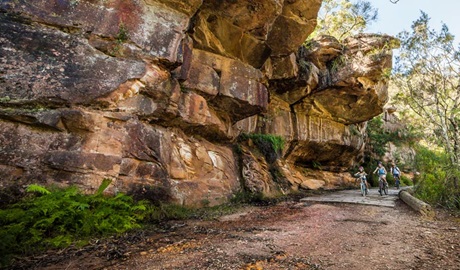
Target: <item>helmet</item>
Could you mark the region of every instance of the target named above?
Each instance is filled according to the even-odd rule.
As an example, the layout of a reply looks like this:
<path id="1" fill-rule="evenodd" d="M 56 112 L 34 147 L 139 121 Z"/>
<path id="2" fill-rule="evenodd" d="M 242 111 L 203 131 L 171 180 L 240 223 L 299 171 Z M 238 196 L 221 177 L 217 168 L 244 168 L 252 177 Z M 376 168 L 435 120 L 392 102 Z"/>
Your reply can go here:
<path id="1" fill-rule="evenodd" d="M 364 169 L 362 165 L 361 167 L 360 165 L 359 170 L 363 170 Z"/>

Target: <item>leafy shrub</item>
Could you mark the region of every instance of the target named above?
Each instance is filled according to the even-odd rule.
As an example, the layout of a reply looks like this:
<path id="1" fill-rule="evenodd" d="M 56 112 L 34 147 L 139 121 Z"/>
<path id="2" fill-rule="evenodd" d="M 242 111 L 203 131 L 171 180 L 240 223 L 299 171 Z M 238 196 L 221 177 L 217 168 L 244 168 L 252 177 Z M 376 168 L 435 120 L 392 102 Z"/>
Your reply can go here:
<path id="1" fill-rule="evenodd" d="M 421 178 L 421 180 L 416 187 L 416 196 L 422 200 L 431 204 L 436 204 L 440 201 L 444 188 L 441 179 L 445 178 L 445 173 L 440 170 L 436 170 L 435 172 L 429 173 L 424 174 Z"/>
<path id="2" fill-rule="evenodd" d="M 267 200 L 261 193 L 256 194 L 244 192 L 237 193 L 229 204 L 225 204 L 197 209 L 174 204 L 170 204 L 157 201 L 150 202 L 145 200 L 136 202 L 132 197 L 121 193 L 114 196 L 106 196 L 102 194 L 112 181 L 104 179 L 98 190 L 93 195 L 83 195 L 76 187 L 60 188 L 47 188 L 37 185 L 30 185 L 27 189 L 27 195 L 18 202 L 0 209 L 0 266 L 7 266 L 12 257 L 18 255 L 26 255 L 46 249 L 51 248 L 65 247 L 71 244 L 84 245 L 90 237 L 102 237 L 140 227 L 146 223 L 155 223 L 166 220 L 180 220 L 192 218 L 205 219 L 212 219 L 222 215 L 232 213 L 243 204 L 265 204 Z"/>
<path id="3" fill-rule="evenodd" d="M 453 186 L 453 178 L 460 178 L 460 173 L 457 168 L 452 168 L 445 153 L 433 151 L 425 147 L 418 147 L 415 163 L 420 174 L 416 179 L 415 188 L 415 194 L 418 198 L 431 204 L 451 209 L 460 210 L 460 191 L 458 187 Z"/>
<path id="4" fill-rule="evenodd" d="M 381 117 L 376 117 L 368 121 L 367 131 L 368 137 L 371 143 L 373 152 L 377 154 L 378 156 L 382 156 L 385 154 L 386 150 L 386 144 L 389 142 L 387 134 L 384 132 L 382 132 L 383 128 L 383 121 Z"/>
<path id="5" fill-rule="evenodd" d="M 421 179 L 415 187 L 415 192 L 416 196 L 422 200 L 434 205 L 445 208 L 460 211 L 460 190 L 449 183 L 453 183 L 448 179 L 453 176 L 448 174 L 449 173 L 442 169 L 438 169 L 431 173 L 421 174 Z"/>
<path id="6" fill-rule="evenodd" d="M 76 187 L 70 187 L 63 189 L 54 188 L 49 190 L 44 187 L 36 185 L 30 185 L 27 190 L 28 195 L 19 202 L 0 210 L 0 243 L 1 263 L 6 264 L 12 254 L 26 254 L 46 248 L 65 247 L 75 241 L 84 243 L 84 239 L 90 236 L 101 236 L 116 233 L 121 233 L 131 229 L 140 227 L 139 222 L 145 218 L 149 210 L 148 205 L 145 201 L 134 202 L 132 198 L 121 193 L 113 197 L 104 196 L 103 191 L 111 184 L 111 179 L 105 179 L 94 195 L 82 195 Z"/>
<path id="7" fill-rule="evenodd" d="M 413 184 L 412 180 L 408 177 L 404 175 L 401 175 L 400 178 L 401 185 L 408 186 L 412 186 Z"/>
<path id="8" fill-rule="evenodd" d="M 392 174 L 391 173 L 387 173 L 386 179 L 389 185 L 390 186 L 394 186 L 396 181 L 395 180 Z"/>
<path id="9" fill-rule="evenodd" d="M 255 141 L 255 143 L 260 142 L 266 142 L 270 144 L 272 146 L 273 150 L 277 152 L 282 150 L 284 147 L 285 142 L 283 138 L 280 136 L 275 135 L 271 134 L 242 134 L 242 138 L 245 139 L 251 139 Z"/>
<path id="10" fill-rule="evenodd" d="M 400 186 L 412 186 L 413 184 L 411 179 L 406 176 L 402 175 L 400 175 Z M 394 176 L 390 173 L 388 173 L 387 176 L 387 181 L 390 186 L 394 186 L 396 182 Z"/>

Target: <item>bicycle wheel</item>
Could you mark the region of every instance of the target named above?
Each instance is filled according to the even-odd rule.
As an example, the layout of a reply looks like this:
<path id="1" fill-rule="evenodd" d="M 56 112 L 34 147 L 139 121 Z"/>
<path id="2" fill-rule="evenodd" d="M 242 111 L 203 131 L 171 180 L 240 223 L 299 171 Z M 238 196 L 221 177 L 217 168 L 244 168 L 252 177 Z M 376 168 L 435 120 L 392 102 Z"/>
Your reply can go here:
<path id="1" fill-rule="evenodd" d="M 383 184 L 384 188 L 384 191 L 385 195 L 388 195 L 388 184 L 386 183 Z"/>

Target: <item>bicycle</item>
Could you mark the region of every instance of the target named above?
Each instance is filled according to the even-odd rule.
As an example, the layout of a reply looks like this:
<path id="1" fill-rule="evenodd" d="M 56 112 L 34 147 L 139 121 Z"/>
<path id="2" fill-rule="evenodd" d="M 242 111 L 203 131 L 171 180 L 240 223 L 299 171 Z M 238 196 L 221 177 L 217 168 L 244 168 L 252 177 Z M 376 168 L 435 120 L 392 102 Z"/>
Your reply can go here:
<path id="1" fill-rule="evenodd" d="M 382 177 L 379 177 L 379 192 L 382 197 L 382 191 L 386 194 L 384 195 L 388 195 L 388 183 L 385 181 L 384 181 Z"/>
<path id="2" fill-rule="evenodd" d="M 365 176 L 361 176 L 360 178 L 359 176 L 360 184 L 360 190 L 363 197 L 365 197 L 368 193 L 368 191 L 366 183 L 366 178 Z"/>
<path id="3" fill-rule="evenodd" d="M 396 190 L 397 189 L 401 188 L 400 187 L 400 176 L 398 175 L 394 175 L 395 183 Z"/>

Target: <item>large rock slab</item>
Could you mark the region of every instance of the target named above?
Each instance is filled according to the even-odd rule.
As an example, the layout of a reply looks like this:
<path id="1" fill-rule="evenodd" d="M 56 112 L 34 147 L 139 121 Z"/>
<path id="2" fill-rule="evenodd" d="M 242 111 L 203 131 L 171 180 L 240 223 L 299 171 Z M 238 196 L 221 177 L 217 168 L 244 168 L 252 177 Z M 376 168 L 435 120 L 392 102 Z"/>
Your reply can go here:
<path id="1" fill-rule="evenodd" d="M 272 51 L 272 55 L 275 56 L 289 55 L 291 53 L 296 52 L 299 47 L 313 31 L 316 26 L 316 22 L 317 14 L 321 5 L 322 1 L 318 0 L 313 0 L 309 1 L 284 1 L 284 4 L 282 14 L 276 18 L 268 37 L 267 43 L 270 47 Z"/>
<path id="2" fill-rule="evenodd" d="M 364 148 L 364 129 L 358 130 L 352 127 L 320 117 L 310 116 L 299 112 L 296 113 L 297 119 L 296 123 L 297 137 L 290 145 L 285 157 L 288 162 L 306 167 L 338 172 L 345 170 L 354 163 L 355 158 L 360 156 Z"/>
<path id="3" fill-rule="evenodd" d="M 382 113 L 384 106 L 388 100 L 388 76 L 391 70 L 392 64 L 392 49 L 396 48 L 400 45 L 395 38 L 386 35 L 366 34 L 363 34 L 347 38 L 344 43 L 343 53 L 332 60 L 329 61 L 329 66 L 321 71 L 323 75 L 316 90 L 314 90 L 309 102 L 310 104 L 314 99 L 314 103 L 329 115 L 333 120 L 347 124 L 361 123 Z"/>
<path id="4" fill-rule="evenodd" d="M 282 11 L 283 6 L 282 2 L 271 0 L 258 0 L 249 2 L 242 0 L 235 1 L 206 1 L 195 19 L 194 32 L 192 36 L 195 42 L 195 47 L 229 57 L 238 59 L 257 68 L 261 67 L 270 55 L 270 49 L 265 43 L 268 33 L 272 27 L 273 23 Z"/>
<path id="5" fill-rule="evenodd" d="M 39 0 L 35 1 L 17 0 L 2 1 L 0 7 L 10 12 L 17 12 L 23 16 L 44 24 L 57 26 L 64 31 L 89 33 L 97 38 L 103 38 L 110 37 L 115 43 L 131 41 L 138 49 L 139 53 L 147 52 L 147 56 L 158 58 L 171 62 L 179 61 L 181 43 L 185 36 L 185 30 L 187 29 L 190 17 L 200 5 L 202 1 L 194 1 L 180 4 L 175 1 L 153 1 L 121 0 L 99 1 L 82 0 L 78 1 L 64 0 L 57 1 Z M 170 7 L 174 7 L 178 10 L 165 7 L 165 3 Z"/>
<path id="6" fill-rule="evenodd" d="M 2 187 L 6 187 L 20 180 L 22 184 L 51 182 L 56 181 L 63 184 L 76 184 L 86 191 L 94 191 L 105 177 L 113 179 L 113 183 L 108 191 L 113 192 L 122 191 L 129 192 L 140 187 L 161 187 L 171 199 L 179 203 L 191 205 L 201 205 L 205 199 L 211 205 L 225 202 L 239 186 L 238 175 L 234 157 L 231 148 L 215 145 L 204 140 L 188 137 L 179 130 L 175 131 L 143 124 L 125 113 L 98 114 L 81 110 L 73 114 L 61 112 L 61 118 L 75 119 L 92 123 L 91 130 L 81 130 L 77 132 L 62 132 L 51 129 L 47 131 L 35 128 L 35 123 L 25 125 L 12 122 L 0 122 L 0 164 L 0 173 L 3 177 L 1 183 Z M 67 131 L 71 131 L 67 125 L 63 124 Z"/>
<path id="7" fill-rule="evenodd" d="M 2 61 L 2 75 L 4 79 L 0 80 L 0 97 L 8 97 L 8 102 L 18 104 L 24 103 L 79 104 L 88 104 L 97 98 L 108 94 L 122 83 L 130 79 L 142 77 L 145 71 L 145 63 L 138 61 L 120 59 L 109 57 L 89 46 L 85 40 L 54 29 L 16 22 L 10 16 L 3 13 L 0 16 L 0 41 L 1 45 L 0 54 Z"/>
<path id="8" fill-rule="evenodd" d="M 292 111 L 290 105 L 274 94 L 271 99 L 266 113 L 258 117 L 259 122 L 257 131 L 264 134 L 273 134 L 282 137 L 287 143 L 295 139 L 295 125 L 293 121 L 293 116 Z"/>
<path id="9" fill-rule="evenodd" d="M 220 111 L 229 116 L 233 123 L 240 120 L 259 113 L 267 109 L 268 101 L 268 92 L 265 86 L 262 82 L 263 78 L 262 72 L 240 61 L 218 55 L 194 48 L 186 62 L 191 64 L 183 66 L 177 73 L 178 79 L 184 82 L 181 84 L 188 89 L 197 91 L 208 99 L 210 104 L 218 111 Z M 203 74 L 208 79 L 199 80 L 200 76 L 197 77 L 196 74 Z"/>
<path id="10" fill-rule="evenodd" d="M 156 199 L 163 199 L 189 205 L 214 205 L 225 201 L 242 185 L 254 192 L 260 192 L 270 196 L 301 188 L 314 189 L 329 189 L 350 184 L 345 169 L 362 157 L 365 121 L 379 113 L 388 98 L 385 72 L 391 65 L 391 50 L 394 40 L 388 36 L 360 35 L 347 39 L 341 44 L 331 37 L 322 37 L 303 49 L 297 50 L 316 25 L 316 17 L 321 1 L 236 0 L 228 1 L 195 0 L 189 1 L 167 0 L 55 0 L 47 1 L 5 0 L 0 3 L 0 167 L 1 185 L 39 183 L 77 184 L 87 192 L 97 188 L 104 177 L 114 179 L 108 192 L 127 191 Z M 240 133 L 260 133 L 283 137 L 286 147 L 276 153 L 261 153 L 247 142 L 247 151 L 237 152 Z M 265 141 L 265 150 L 273 148 Z"/>

